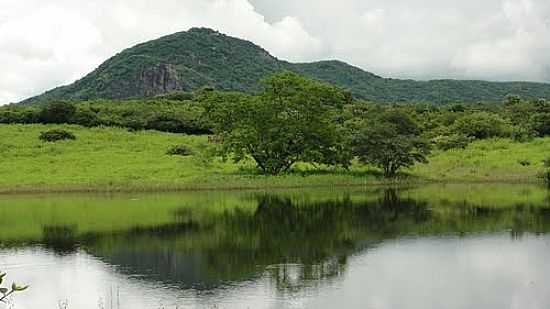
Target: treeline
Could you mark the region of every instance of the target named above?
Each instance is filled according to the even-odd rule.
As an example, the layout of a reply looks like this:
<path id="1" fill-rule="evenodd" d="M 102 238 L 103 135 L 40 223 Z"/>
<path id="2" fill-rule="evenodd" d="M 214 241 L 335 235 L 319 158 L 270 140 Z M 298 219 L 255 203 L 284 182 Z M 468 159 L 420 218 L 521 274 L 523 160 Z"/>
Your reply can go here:
<path id="1" fill-rule="evenodd" d="M 355 100 L 348 91 L 289 72 L 283 72 L 263 80 L 263 90 L 255 94 L 232 92 L 222 92 L 206 89 L 192 93 L 177 93 L 151 99 L 122 101 L 55 102 L 42 106 L 26 106 L 14 105 L 0 108 L 0 123 L 76 124 L 89 127 L 98 126 L 114 126 L 137 130 L 154 130 L 176 133 L 214 135 L 222 156 L 238 161 L 252 159 L 265 174 L 279 174 L 290 170 L 298 161 L 318 165 L 349 167 L 354 159 L 380 167 L 386 176 L 395 176 L 401 168 L 427 161 L 428 154 L 435 149 L 448 150 L 467 147 L 472 141 L 499 137 L 525 142 L 537 137 L 550 136 L 550 102 L 543 100 L 523 100 L 517 96 L 509 95 L 503 103 L 455 104 L 440 106 L 428 104 L 384 104 Z"/>
<path id="2" fill-rule="evenodd" d="M 12 105 L 0 108 L 0 123 L 9 124 L 74 124 L 89 127 L 106 126 L 127 128 L 131 130 L 155 130 L 165 132 L 191 134 L 196 135 L 211 134 L 210 126 L 202 120 L 203 109 L 193 99 L 192 94 L 180 93 L 166 96 L 144 100 L 128 100 L 122 101 L 102 100 L 78 103 L 59 101 L 40 106 L 26 106 Z"/>

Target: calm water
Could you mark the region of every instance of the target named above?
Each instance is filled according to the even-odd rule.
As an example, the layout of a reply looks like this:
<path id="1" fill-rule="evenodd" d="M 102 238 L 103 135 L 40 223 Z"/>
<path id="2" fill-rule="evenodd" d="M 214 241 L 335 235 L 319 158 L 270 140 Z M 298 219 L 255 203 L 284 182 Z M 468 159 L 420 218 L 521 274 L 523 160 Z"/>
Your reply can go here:
<path id="1" fill-rule="evenodd" d="M 9 279 L 29 284 L 31 288 L 13 299 L 13 308 L 138 308 L 386 308 L 550 308 L 550 193 L 543 188 L 523 185 L 479 186 L 454 185 L 401 189 L 364 189 L 273 192 L 197 193 L 132 195 L 84 195 L 0 196 L 0 269 L 9 272 Z"/>

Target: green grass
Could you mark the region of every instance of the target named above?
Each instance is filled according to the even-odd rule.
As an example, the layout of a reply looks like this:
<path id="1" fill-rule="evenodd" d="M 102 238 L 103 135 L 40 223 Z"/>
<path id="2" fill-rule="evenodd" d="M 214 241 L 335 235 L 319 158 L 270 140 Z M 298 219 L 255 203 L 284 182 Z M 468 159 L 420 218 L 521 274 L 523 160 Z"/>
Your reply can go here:
<path id="1" fill-rule="evenodd" d="M 282 176 L 264 176 L 256 173 L 252 162 L 236 164 L 215 159 L 208 159 L 201 150 L 208 142 L 206 136 L 190 136 L 149 131 L 132 132 L 118 128 L 88 128 L 64 125 L 0 125 L 0 192 L 49 191 L 127 191 L 270 188 L 365 185 L 388 183 L 383 179 L 378 177 L 375 168 L 354 165 L 350 172 L 334 168 L 318 169 L 300 164 L 294 173 Z M 542 169 L 542 160 L 550 155 L 550 137 L 526 143 L 517 143 L 503 139 L 475 142 L 466 149 L 434 153 L 430 159 L 430 164 L 417 166 L 404 172 L 411 176 L 403 179 L 408 182 L 431 181 L 458 182 L 535 182 L 537 173 Z M 63 128 L 76 134 L 77 140 L 54 143 L 45 143 L 38 140 L 40 132 L 55 128 Z M 170 156 L 166 154 L 167 149 L 176 144 L 185 144 L 195 151 L 195 155 L 187 157 Z M 531 166 L 521 166 L 518 160 L 530 160 Z"/>
<path id="2" fill-rule="evenodd" d="M 467 181 L 498 181 L 517 182 L 532 181 L 537 179 L 537 174 L 544 169 L 542 161 L 550 156 L 550 138 L 539 138 L 530 142 L 522 143 L 515 142 L 509 139 L 494 139 L 474 142 L 465 149 L 433 153 L 430 159 L 430 163 L 426 165 L 419 165 L 410 170 L 411 173 L 425 179 L 469 182 Z M 530 162 L 530 166 L 522 166 L 518 161 L 526 160 Z"/>

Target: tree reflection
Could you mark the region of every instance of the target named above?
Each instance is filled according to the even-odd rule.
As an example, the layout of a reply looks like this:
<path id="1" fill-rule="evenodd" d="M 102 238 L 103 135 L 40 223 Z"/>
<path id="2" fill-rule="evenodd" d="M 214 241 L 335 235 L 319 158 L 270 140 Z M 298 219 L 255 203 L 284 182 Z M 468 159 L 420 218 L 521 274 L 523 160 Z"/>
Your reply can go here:
<path id="1" fill-rule="evenodd" d="M 88 245 L 88 250 L 114 264 L 123 265 L 125 270 L 132 273 L 147 274 L 152 278 L 198 289 L 211 289 L 229 282 L 240 282 L 262 277 L 267 278 L 279 291 L 290 292 L 335 280 L 345 272 L 348 257 L 385 239 L 398 236 L 404 228 L 429 221 L 430 215 L 426 203 L 400 198 L 397 191 L 388 189 L 383 192 L 379 198 L 373 198 L 369 201 L 352 201 L 348 196 L 337 200 L 303 203 L 298 203 L 287 197 L 268 194 L 256 195 L 257 206 L 254 211 L 237 208 L 221 213 L 206 215 L 199 208 L 180 208 L 175 215 L 176 220 L 185 222 L 146 230 L 138 229 L 119 235 L 112 235 Z M 195 217 L 203 219 L 193 222 Z M 194 228 L 189 229 L 190 221 Z"/>
<path id="2" fill-rule="evenodd" d="M 525 233 L 545 233 L 550 231 L 550 209 L 549 205 L 518 204 L 507 206 L 476 204 L 466 200 L 462 202 L 408 198 L 407 190 L 385 189 L 352 196 L 343 194 L 327 199 L 302 200 L 285 194 L 251 194 L 245 198 L 254 200 L 254 205 L 227 208 L 223 211 L 214 207 L 190 206 L 170 209 L 171 222 L 155 226 L 140 226 L 138 221 L 132 229 L 80 233 L 76 223 L 42 226 L 42 237 L 34 241 L 59 254 L 70 254 L 81 248 L 127 274 L 147 280 L 163 282 L 183 288 L 193 288 L 199 292 L 212 291 L 230 284 L 244 284 L 262 279 L 278 293 L 294 293 L 336 282 L 346 273 L 350 256 L 375 249 L 382 242 L 404 236 L 419 237 L 427 235 L 509 232 L 512 237 L 520 237 Z"/>

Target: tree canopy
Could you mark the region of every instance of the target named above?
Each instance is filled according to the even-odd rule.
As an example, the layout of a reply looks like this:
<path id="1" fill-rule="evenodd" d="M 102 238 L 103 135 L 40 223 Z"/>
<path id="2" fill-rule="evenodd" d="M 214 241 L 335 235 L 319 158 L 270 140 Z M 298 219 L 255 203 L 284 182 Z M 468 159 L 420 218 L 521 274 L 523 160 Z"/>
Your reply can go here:
<path id="1" fill-rule="evenodd" d="M 343 151 L 340 136 L 341 124 L 334 120 L 350 97 L 347 92 L 324 83 L 307 79 L 291 72 L 283 72 L 263 80 L 264 90 L 257 95 L 250 95 L 234 93 L 206 92 L 203 96 L 206 116 L 213 125 L 215 133 L 219 135 L 222 142 L 224 155 L 231 155 L 238 162 L 250 156 L 262 171 L 269 174 L 278 174 L 289 170 L 297 162 L 322 163 L 339 164 L 345 166 L 349 165 L 350 158 L 342 155 Z"/>

